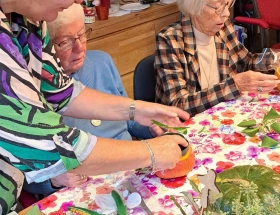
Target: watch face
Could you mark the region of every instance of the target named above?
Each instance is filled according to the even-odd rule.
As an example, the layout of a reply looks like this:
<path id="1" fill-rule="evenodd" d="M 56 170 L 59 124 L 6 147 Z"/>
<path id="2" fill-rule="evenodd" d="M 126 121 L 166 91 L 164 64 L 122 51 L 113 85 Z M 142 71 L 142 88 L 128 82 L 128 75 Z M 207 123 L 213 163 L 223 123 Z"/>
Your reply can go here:
<path id="1" fill-rule="evenodd" d="M 93 119 L 90 121 L 92 125 L 96 127 L 101 125 L 101 120 L 97 120 Z"/>

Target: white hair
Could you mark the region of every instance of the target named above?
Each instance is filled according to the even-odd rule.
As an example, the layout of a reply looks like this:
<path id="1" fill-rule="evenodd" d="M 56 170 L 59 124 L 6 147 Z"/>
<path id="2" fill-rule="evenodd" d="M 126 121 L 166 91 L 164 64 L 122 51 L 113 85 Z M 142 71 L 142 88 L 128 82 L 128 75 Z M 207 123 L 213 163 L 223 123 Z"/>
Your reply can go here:
<path id="1" fill-rule="evenodd" d="M 78 21 L 80 20 L 83 24 L 84 22 L 84 16 L 83 7 L 79 4 L 75 4 L 74 2 L 69 8 L 65 9 L 61 12 L 59 12 L 57 17 L 54 21 L 50 22 L 47 23 L 48 28 L 50 36 L 51 39 L 55 38 L 57 30 L 63 28 L 64 25 L 71 23 L 77 20 Z"/>
<path id="2" fill-rule="evenodd" d="M 206 2 L 206 0 L 177 0 L 177 4 L 179 9 L 182 13 L 183 15 L 187 16 L 187 17 L 200 15 L 203 9 Z"/>

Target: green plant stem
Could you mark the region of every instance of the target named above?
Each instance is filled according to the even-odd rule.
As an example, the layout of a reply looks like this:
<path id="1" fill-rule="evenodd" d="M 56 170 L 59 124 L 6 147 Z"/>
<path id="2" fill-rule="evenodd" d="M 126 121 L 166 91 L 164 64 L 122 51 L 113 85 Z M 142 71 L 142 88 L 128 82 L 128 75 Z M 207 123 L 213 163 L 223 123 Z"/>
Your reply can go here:
<path id="1" fill-rule="evenodd" d="M 173 195 L 170 195 L 170 198 L 174 203 L 180 210 L 182 214 L 183 215 L 187 215 L 180 205 L 176 200 Z"/>

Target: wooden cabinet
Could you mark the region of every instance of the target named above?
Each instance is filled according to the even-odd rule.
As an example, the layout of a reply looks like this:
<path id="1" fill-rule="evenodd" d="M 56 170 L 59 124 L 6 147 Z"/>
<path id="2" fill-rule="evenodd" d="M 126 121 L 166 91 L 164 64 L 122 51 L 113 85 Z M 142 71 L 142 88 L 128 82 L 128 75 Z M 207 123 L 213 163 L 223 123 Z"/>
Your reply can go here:
<path id="1" fill-rule="evenodd" d="M 120 74 L 125 88 L 129 97 L 133 98 L 133 72 L 138 62 L 145 57 L 154 53 L 155 49 L 155 36 L 163 27 L 179 20 L 180 16 L 177 6 L 175 3 L 162 6 L 155 4 L 143 11 L 137 12 L 132 12 L 129 14 L 119 17 L 113 17 L 103 21 L 97 21 L 94 23 L 86 26 L 93 28 L 93 31 L 87 43 L 88 50 L 101 50 L 110 54 L 116 65 Z"/>

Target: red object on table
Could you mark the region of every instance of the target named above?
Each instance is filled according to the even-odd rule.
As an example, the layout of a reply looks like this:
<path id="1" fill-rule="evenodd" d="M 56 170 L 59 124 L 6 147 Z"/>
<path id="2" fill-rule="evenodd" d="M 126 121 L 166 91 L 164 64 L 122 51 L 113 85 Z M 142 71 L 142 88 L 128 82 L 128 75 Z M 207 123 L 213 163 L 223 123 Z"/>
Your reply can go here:
<path id="1" fill-rule="evenodd" d="M 108 18 L 109 12 L 109 8 L 105 6 L 99 5 L 100 6 L 96 6 L 96 10 L 97 16 L 99 20 L 107 20 Z"/>
<path id="2" fill-rule="evenodd" d="M 101 0 L 100 3 L 101 6 L 105 6 L 109 8 L 110 8 L 110 0 Z"/>

